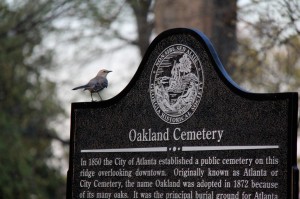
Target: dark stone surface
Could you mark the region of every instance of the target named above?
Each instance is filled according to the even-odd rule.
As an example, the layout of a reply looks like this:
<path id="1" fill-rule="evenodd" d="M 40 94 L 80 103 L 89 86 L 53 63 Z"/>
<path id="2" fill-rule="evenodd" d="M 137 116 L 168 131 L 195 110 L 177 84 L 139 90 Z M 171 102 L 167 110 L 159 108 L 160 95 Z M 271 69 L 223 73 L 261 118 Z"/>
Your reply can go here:
<path id="1" fill-rule="evenodd" d="M 192 192 L 192 198 L 196 198 L 196 193 L 213 193 L 215 199 L 217 194 L 237 193 L 242 199 L 242 192 L 252 194 L 250 198 L 254 198 L 255 194 L 273 194 L 273 198 L 297 198 L 298 178 L 296 163 L 297 106 L 298 100 L 298 93 L 256 94 L 245 92 L 238 88 L 226 73 L 211 45 L 207 38 L 200 32 L 189 29 L 173 29 L 163 33 L 154 40 L 146 53 L 136 74 L 128 86 L 118 95 L 111 100 L 100 102 L 72 103 L 70 162 L 68 177 L 68 198 L 87 198 L 88 192 L 93 193 L 95 199 L 97 194 L 101 192 L 118 193 L 127 193 L 128 198 L 133 198 L 134 192 L 148 192 L 152 194 L 150 198 L 154 198 L 155 191 L 162 193 L 166 199 L 166 193 L 179 192 Z M 166 122 L 155 112 L 151 99 L 151 94 L 150 79 L 160 76 L 154 68 L 156 61 L 162 52 L 172 45 L 185 46 L 194 52 L 198 57 L 200 65 L 192 64 L 191 70 L 195 75 L 197 66 L 199 75 L 197 83 L 203 81 L 203 87 L 196 92 L 201 92 L 198 106 L 184 120 L 177 123 Z M 148 188 L 130 187 L 125 186 L 126 179 L 133 182 L 164 180 L 197 182 L 206 181 L 222 181 L 222 188 L 192 187 L 187 188 L 182 185 L 178 188 L 153 186 Z M 116 171 L 123 169 L 134 172 L 138 169 L 143 170 L 164 170 L 168 175 L 161 177 L 154 176 L 141 177 L 133 175 L 132 177 L 100 177 L 96 174 L 102 170 L 111 170 Z M 138 132 L 151 130 L 153 132 L 169 132 L 169 140 L 159 141 L 130 141 L 129 133 L 133 128 Z M 197 165 L 194 160 L 208 159 L 214 157 L 221 160 L 238 158 L 247 159 L 263 159 L 263 164 L 253 164 L 249 166 L 240 164 L 230 165 L 221 164 Z M 210 139 L 176 140 L 179 134 L 179 129 L 184 132 L 193 131 L 223 130 L 222 139 L 218 141 L 217 134 L 215 134 L 215 139 Z M 154 165 L 128 165 L 121 167 L 113 163 L 111 166 L 103 165 L 105 157 L 114 161 L 118 158 L 122 158 L 128 161 L 132 158 L 143 158 L 154 158 L 158 163 Z M 95 180 L 104 181 L 120 181 L 123 185 L 122 189 L 112 188 L 89 188 L 81 187 L 82 180 L 92 181 L 92 187 Z M 167 152 L 122 152 L 82 152 L 82 150 L 92 149 L 124 149 L 151 148 L 160 147 L 166 148 Z M 159 165 L 158 160 L 172 157 L 193 158 L 193 165 Z M 206 172 L 203 177 L 196 176 L 182 177 L 174 175 L 175 170 L 186 169 L 194 170 L 198 168 L 202 169 Z M 259 182 L 271 182 L 278 183 L 278 187 L 271 189 L 254 188 L 251 184 L 253 180 Z M 268 176 L 243 176 L 244 170 L 251 169 L 266 170 Z M 216 170 L 229 170 L 229 176 L 208 176 L 208 168 Z M 98 158 L 102 161 L 101 165 L 96 166 L 82 165 L 82 160 L 87 160 L 91 158 Z M 96 172 L 95 177 L 87 178 L 79 174 L 84 169 L 88 169 Z M 201 147 L 214 147 L 212 151 L 203 148 L 199 151 L 184 151 L 186 146 Z M 234 182 L 238 180 L 244 180 L 248 182 L 248 187 L 234 188 Z M 271 148 L 263 149 L 237 149 L 239 145 L 244 147 L 255 146 L 266 146 Z M 267 164 L 266 157 L 278 158 L 278 164 Z M 177 64 L 182 54 L 178 53 L 173 56 Z M 271 171 L 278 171 L 278 176 L 270 176 Z M 161 68 L 165 77 L 171 72 Z M 174 129 L 177 133 L 176 139 L 172 138 Z M 239 177 L 232 174 L 236 171 L 240 171 Z M 230 182 L 230 187 L 225 186 L 225 182 Z M 222 150 L 227 146 L 234 148 Z M 170 112 L 169 115 L 177 115 Z"/>

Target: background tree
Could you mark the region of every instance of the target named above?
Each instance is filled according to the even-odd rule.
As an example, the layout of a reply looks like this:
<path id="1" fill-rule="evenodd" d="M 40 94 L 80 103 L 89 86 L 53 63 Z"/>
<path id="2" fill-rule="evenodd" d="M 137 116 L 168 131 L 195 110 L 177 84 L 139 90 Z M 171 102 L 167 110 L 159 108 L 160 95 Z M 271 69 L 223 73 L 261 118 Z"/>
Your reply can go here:
<path id="1" fill-rule="evenodd" d="M 0 155 L 0 198 L 64 198 L 64 186 L 65 180 L 58 169 L 49 164 L 49 160 L 53 157 L 51 142 L 54 139 L 62 141 L 57 135 L 56 131 L 49 123 L 54 120 L 59 116 L 64 114 L 64 109 L 60 106 L 60 102 L 56 97 L 56 83 L 49 80 L 42 74 L 47 70 L 51 70 L 51 58 L 52 54 L 50 50 L 43 47 L 42 43 L 44 34 L 52 29 L 51 22 L 70 8 L 66 1 L 6 1 L 2 0 L 0 3 L 0 65 L 1 69 L 0 78 Z"/>
<path id="2" fill-rule="evenodd" d="M 140 52 L 140 56 L 143 56 L 150 43 L 150 40 L 154 25 L 153 16 L 154 0 L 104 0 L 100 1 L 95 0 L 87 1 L 79 3 L 77 13 L 73 15 L 73 20 L 86 21 L 86 23 L 81 24 L 80 30 L 92 30 L 90 35 L 83 32 L 77 32 L 77 34 L 70 37 L 72 41 L 77 41 L 82 42 L 82 39 L 88 38 L 86 39 L 90 40 L 85 42 L 90 45 L 90 42 L 93 38 L 98 37 L 105 38 L 105 42 L 111 42 L 118 41 L 118 45 L 112 48 L 105 46 L 105 51 L 109 50 L 111 52 L 120 49 L 125 46 L 130 45 L 136 46 Z M 129 33 L 124 31 L 123 24 L 135 27 Z M 95 53 L 103 53 L 103 46 L 98 46 L 98 50 Z M 65 30 L 69 28 L 68 26 Z"/>
<path id="3" fill-rule="evenodd" d="M 254 91 L 274 92 L 299 91 L 300 85 L 300 60 L 299 56 L 300 50 L 300 2 L 295 0 L 275 0 L 271 1 L 251 1 L 240 9 L 239 19 L 240 23 L 239 42 L 238 49 L 235 55 L 231 57 L 231 62 L 235 67 L 234 79 L 242 85 Z"/>

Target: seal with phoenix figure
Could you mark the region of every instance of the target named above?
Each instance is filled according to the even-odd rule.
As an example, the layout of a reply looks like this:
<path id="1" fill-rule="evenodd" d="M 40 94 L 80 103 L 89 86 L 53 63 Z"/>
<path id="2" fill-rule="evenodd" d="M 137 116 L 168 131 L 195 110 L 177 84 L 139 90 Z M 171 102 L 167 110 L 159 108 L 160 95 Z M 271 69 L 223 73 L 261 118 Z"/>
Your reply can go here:
<path id="1" fill-rule="evenodd" d="M 201 100 L 202 94 L 203 94 L 204 80 L 202 65 L 200 60 L 196 53 L 188 46 L 180 44 L 176 44 L 165 48 L 157 58 L 154 65 L 153 65 L 150 77 L 150 98 L 154 109 L 157 115 L 164 121 L 171 124 L 178 124 L 187 121 L 195 112 Z"/>

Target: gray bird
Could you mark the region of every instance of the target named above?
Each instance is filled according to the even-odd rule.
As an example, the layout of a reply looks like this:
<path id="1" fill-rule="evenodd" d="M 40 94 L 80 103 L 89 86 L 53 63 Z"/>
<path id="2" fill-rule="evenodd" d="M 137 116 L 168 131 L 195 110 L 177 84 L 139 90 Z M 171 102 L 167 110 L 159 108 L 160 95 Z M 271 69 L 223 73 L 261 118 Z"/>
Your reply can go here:
<path id="1" fill-rule="evenodd" d="M 102 69 L 97 73 L 96 77 L 92 78 L 86 85 L 79 86 L 72 89 L 73 90 L 81 89 L 83 88 L 85 90 L 89 90 L 91 95 L 92 101 L 94 101 L 92 95 L 94 93 L 98 93 L 99 96 L 102 101 L 102 99 L 99 93 L 99 92 L 108 86 L 108 82 L 106 77 L 108 73 L 113 72 L 105 69 Z"/>

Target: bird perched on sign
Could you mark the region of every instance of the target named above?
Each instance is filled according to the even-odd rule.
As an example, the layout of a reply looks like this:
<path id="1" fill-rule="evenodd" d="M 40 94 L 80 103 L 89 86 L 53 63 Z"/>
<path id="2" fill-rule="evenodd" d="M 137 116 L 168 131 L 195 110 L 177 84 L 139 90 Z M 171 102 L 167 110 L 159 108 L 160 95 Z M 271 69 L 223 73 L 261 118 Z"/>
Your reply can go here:
<path id="1" fill-rule="evenodd" d="M 97 74 L 96 77 L 92 78 L 87 84 L 73 88 L 72 90 L 82 89 L 87 90 L 89 90 L 91 95 L 92 101 L 94 101 L 93 98 L 92 94 L 94 93 L 98 93 L 101 101 L 102 99 L 99 93 L 99 92 L 108 86 L 108 81 L 106 77 L 108 73 L 113 72 L 105 69 L 101 69 Z"/>

